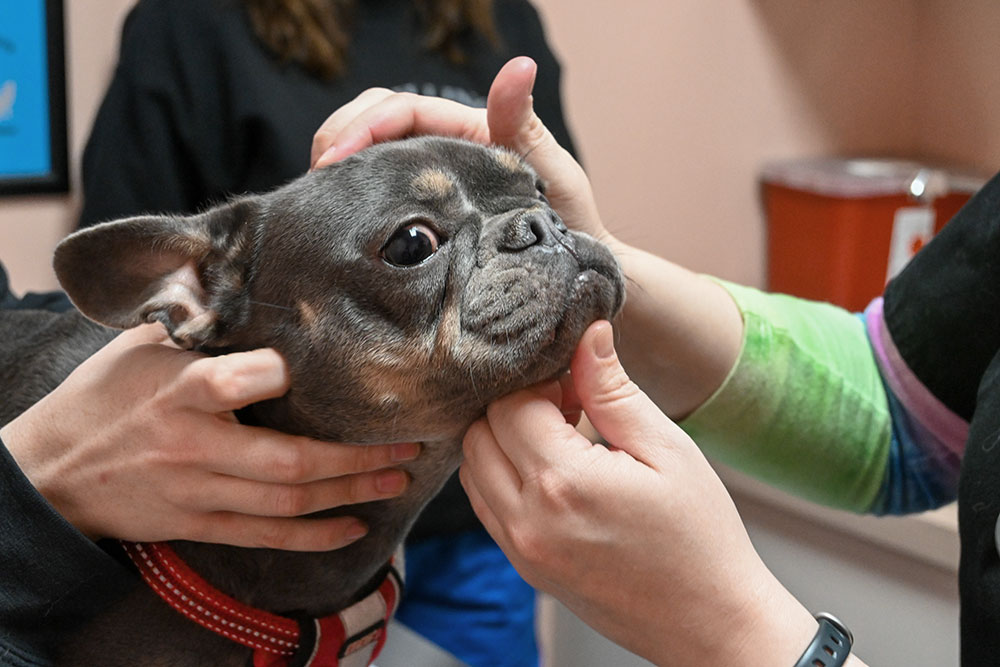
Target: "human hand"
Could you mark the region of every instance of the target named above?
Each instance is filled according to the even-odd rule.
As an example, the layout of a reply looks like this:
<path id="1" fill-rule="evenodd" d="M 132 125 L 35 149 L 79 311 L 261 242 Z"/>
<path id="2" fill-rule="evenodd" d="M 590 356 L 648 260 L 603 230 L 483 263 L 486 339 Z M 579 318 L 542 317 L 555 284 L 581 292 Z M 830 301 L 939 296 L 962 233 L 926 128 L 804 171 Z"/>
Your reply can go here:
<path id="1" fill-rule="evenodd" d="M 570 228 L 585 232 L 608 243 L 615 242 L 601 222 L 588 179 L 582 168 L 565 149 L 561 147 L 533 111 L 531 94 L 537 67 L 529 57 L 511 59 L 498 73 L 489 92 L 486 110 L 473 108 L 448 100 L 380 89 L 369 89 L 331 115 L 315 133 L 311 153 L 311 168 L 322 168 L 376 143 L 413 135 L 442 135 L 462 138 L 479 143 L 506 146 L 522 156 L 532 165 L 546 184 L 546 197 Z"/>
<path id="2" fill-rule="evenodd" d="M 570 367 L 575 391 L 565 392 L 555 382 L 518 392 L 489 405 L 487 417 L 473 424 L 465 438 L 461 479 L 478 516 L 524 578 L 535 587 L 551 593 L 587 623 L 616 642 L 658 664 L 683 665 L 728 664 L 753 665 L 794 664 L 816 630 L 814 619 L 773 577 L 757 555 L 729 495 L 694 443 L 627 378 L 615 355 L 610 324 L 600 321 L 586 331 Z M 591 444 L 565 420 L 577 403 L 611 447 Z"/>
<path id="3" fill-rule="evenodd" d="M 285 394 L 290 379 L 281 356 L 270 348 L 212 357 L 171 347 L 161 325 L 148 325 L 126 331 L 79 366 L 60 386 L 0 431 L 0 436 L 28 479 L 67 520 L 92 539 L 111 536 L 134 541 L 177 539 L 304 551 L 337 549 L 361 537 L 367 528 L 355 518 L 308 519 L 295 517 L 330 507 L 396 496 L 405 489 L 408 479 L 404 471 L 384 468 L 417 455 L 416 443 L 362 447 L 323 442 L 238 423 L 232 411 L 247 404 Z"/>

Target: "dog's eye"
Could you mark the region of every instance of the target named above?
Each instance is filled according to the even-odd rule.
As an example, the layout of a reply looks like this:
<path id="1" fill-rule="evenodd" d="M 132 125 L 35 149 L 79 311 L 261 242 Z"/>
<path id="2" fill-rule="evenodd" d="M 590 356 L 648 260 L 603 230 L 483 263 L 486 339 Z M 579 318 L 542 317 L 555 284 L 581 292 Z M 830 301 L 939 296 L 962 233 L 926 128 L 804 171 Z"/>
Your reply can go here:
<path id="1" fill-rule="evenodd" d="M 384 260 L 391 264 L 398 266 L 412 266 L 423 262 L 437 251 L 439 244 L 438 236 L 433 230 L 421 223 L 415 223 L 406 226 L 397 231 L 389 240 L 382 249 L 381 254 Z"/>

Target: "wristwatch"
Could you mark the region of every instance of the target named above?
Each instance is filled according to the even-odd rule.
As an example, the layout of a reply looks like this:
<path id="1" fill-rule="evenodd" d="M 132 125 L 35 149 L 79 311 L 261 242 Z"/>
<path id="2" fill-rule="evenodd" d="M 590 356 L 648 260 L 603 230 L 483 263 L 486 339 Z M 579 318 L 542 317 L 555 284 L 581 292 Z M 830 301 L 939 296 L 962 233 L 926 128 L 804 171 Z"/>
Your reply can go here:
<path id="1" fill-rule="evenodd" d="M 845 664 L 853 643 L 853 636 L 850 630 L 838 619 L 832 615 L 824 612 L 816 614 L 815 618 L 819 624 L 816 634 L 808 647 L 793 667 L 840 667 Z"/>

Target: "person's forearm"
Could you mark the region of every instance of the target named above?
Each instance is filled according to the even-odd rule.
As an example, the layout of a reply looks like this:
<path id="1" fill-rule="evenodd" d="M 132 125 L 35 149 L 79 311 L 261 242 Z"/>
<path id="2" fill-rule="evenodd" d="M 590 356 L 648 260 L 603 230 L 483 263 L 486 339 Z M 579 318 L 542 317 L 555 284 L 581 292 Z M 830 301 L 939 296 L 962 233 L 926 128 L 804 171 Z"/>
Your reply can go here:
<path id="1" fill-rule="evenodd" d="M 627 278 L 628 290 L 624 309 L 615 321 L 620 356 L 628 373 L 667 415 L 676 419 L 683 418 L 703 403 L 721 386 L 739 355 L 743 332 L 743 323 L 740 311 L 726 290 L 715 282 L 656 256 L 610 239 L 609 243 L 617 255 Z"/>

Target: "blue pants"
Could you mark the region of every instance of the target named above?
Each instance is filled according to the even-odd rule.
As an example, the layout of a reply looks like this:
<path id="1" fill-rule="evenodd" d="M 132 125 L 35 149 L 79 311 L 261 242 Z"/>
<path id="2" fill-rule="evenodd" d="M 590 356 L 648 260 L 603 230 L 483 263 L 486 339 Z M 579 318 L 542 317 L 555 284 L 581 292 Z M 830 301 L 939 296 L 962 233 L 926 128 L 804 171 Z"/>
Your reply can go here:
<path id="1" fill-rule="evenodd" d="M 535 592 L 517 573 L 491 537 L 483 529 L 437 538 L 426 539 L 406 546 L 406 589 L 396 619 L 472 667 L 535 667 L 539 665 L 538 649 L 535 636 Z"/>

